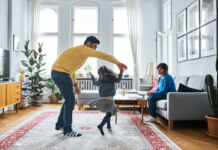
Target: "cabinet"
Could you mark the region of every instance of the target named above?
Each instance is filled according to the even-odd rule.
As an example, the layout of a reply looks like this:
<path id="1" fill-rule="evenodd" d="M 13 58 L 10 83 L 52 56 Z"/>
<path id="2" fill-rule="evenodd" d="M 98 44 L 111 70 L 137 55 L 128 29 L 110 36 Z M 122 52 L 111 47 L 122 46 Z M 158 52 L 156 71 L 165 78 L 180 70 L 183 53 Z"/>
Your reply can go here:
<path id="1" fill-rule="evenodd" d="M 13 82 L 11 83 L 0 83 L 0 109 L 3 108 L 3 114 L 4 112 L 4 107 L 10 106 L 11 105 L 16 104 L 16 109 L 18 113 L 18 108 L 19 108 L 18 106 L 21 101 L 22 91 L 22 86 L 20 82 Z"/>

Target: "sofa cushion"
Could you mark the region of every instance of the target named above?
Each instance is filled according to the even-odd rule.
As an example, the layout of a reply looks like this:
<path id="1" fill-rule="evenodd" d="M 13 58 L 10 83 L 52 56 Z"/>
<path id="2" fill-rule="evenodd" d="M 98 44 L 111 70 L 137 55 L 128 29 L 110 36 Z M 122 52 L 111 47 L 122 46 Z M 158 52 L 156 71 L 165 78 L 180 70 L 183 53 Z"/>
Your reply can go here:
<path id="1" fill-rule="evenodd" d="M 99 98 L 99 94 L 97 90 L 82 90 L 80 95 L 78 95 L 78 98 L 81 99 L 95 99 Z"/>
<path id="2" fill-rule="evenodd" d="M 179 86 L 178 92 L 203 92 L 203 90 L 200 90 L 192 88 L 189 87 L 180 83 Z"/>
<path id="3" fill-rule="evenodd" d="M 165 98 L 164 100 L 160 100 L 156 102 L 156 108 L 158 108 L 162 109 L 167 110 L 167 100 Z"/>
<path id="4" fill-rule="evenodd" d="M 178 91 L 179 85 L 180 83 L 184 85 L 187 85 L 188 81 L 188 78 L 190 77 L 182 76 L 177 76 L 175 79 L 176 90 Z"/>
<path id="5" fill-rule="evenodd" d="M 192 75 L 194 76 L 190 76 L 188 82 L 187 86 L 191 88 L 202 90 L 203 88 L 205 91 L 206 87 L 205 82 L 205 77 L 207 76 L 203 75 L 202 76 L 198 75 Z"/>

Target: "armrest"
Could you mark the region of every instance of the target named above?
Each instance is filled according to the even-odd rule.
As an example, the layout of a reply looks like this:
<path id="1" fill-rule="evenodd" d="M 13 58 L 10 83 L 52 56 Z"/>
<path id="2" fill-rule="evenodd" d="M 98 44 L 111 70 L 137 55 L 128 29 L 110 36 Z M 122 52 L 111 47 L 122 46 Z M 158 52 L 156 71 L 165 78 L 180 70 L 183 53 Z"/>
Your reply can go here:
<path id="1" fill-rule="evenodd" d="M 139 91 L 148 91 L 152 89 L 153 87 L 153 85 L 140 85 L 139 87 Z"/>
<path id="2" fill-rule="evenodd" d="M 167 96 L 167 119 L 170 120 L 203 120 L 205 119 L 204 115 L 209 114 L 213 113 L 209 103 L 207 92 L 191 92 L 193 93 L 187 92 L 169 92 Z"/>

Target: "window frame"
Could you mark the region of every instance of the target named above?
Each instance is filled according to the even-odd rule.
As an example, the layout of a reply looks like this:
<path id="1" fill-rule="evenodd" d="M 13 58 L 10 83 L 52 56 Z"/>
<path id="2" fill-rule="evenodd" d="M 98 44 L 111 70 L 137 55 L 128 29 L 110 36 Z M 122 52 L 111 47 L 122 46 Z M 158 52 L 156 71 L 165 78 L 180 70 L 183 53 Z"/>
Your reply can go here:
<path id="1" fill-rule="evenodd" d="M 39 30 L 39 33 L 38 38 L 40 39 L 42 37 L 56 37 L 57 39 L 57 57 L 60 51 L 60 20 L 59 22 L 60 18 L 60 7 L 58 2 L 51 2 L 43 1 L 41 2 L 40 3 L 40 13 L 42 9 L 47 9 L 45 8 L 52 9 L 57 13 L 57 32 L 40 32 Z M 43 76 L 47 77 L 51 74 L 47 72 L 47 71 L 46 69 L 46 74 Z M 40 26 L 40 21 L 39 24 Z"/>

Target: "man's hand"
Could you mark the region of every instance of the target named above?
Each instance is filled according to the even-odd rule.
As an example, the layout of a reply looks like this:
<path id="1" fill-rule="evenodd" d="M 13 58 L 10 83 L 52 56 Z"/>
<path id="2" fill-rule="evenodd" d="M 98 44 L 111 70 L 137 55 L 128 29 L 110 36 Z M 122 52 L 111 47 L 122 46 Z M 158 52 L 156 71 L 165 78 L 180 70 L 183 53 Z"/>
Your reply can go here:
<path id="1" fill-rule="evenodd" d="M 127 66 L 125 64 L 121 63 L 120 63 L 117 65 L 121 72 L 122 71 L 124 71 L 122 70 L 127 69 Z"/>
<path id="2" fill-rule="evenodd" d="M 148 97 L 149 96 L 152 96 L 151 92 L 147 92 Z"/>
<path id="3" fill-rule="evenodd" d="M 77 95 L 81 94 L 81 92 L 79 86 L 78 85 L 74 87 L 75 91 L 75 92 Z"/>

